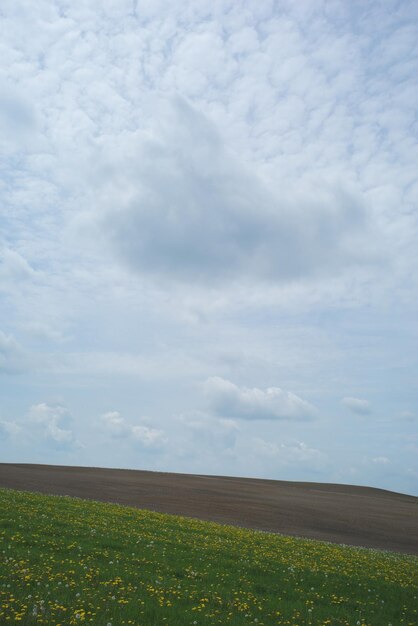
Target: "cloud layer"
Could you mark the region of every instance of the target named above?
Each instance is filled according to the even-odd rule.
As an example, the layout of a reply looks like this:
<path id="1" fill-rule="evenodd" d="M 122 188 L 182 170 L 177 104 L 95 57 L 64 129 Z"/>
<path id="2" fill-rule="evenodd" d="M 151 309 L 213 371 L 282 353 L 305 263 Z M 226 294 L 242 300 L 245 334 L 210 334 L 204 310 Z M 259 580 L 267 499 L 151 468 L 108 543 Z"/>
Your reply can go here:
<path id="1" fill-rule="evenodd" d="M 122 0 L 70 3 L 66 0 L 4 1 L 1 8 L 0 103 L 0 455 L 2 460 L 126 466 L 165 470 L 256 475 L 277 478 L 368 483 L 416 493 L 417 461 L 416 421 L 418 360 L 417 184 L 418 10 L 414 0 L 331 1 L 180 0 L 175 3 Z"/>
<path id="2" fill-rule="evenodd" d="M 132 162 L 120 164 L 114 175 L 107 182 L 105 194 L 106 219 L 104 227 L 116 250 L 136 271 L 164 277 L 170 280 L 215 284 L 236 279 L 282 281 L 335 272 L 351 263 L 365 261 L 366 256 L 359 246 L 359 234 L 365 227 L 365 211 L 358 198 L 340 185 L 322 191 L 320 195 L 303 194 L 288 187 L 272 188 L 227 150 L 213 123 L 183 98 L 177 97 L 156 108 L 157 128 L 140 140 Z M 356 234 L 357 240 L 349 241 Z"/>

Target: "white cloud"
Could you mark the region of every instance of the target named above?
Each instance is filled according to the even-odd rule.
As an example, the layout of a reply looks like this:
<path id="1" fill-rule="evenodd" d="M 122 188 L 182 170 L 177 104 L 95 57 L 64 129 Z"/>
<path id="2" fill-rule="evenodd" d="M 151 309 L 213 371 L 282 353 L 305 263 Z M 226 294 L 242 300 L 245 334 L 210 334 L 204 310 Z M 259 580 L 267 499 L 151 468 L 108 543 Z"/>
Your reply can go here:
<path id="1" fill-rule="evenodd" d="M 143 445 L 148 448 L 156 448 L 160 447 L 165 444 L 167 440 L 162 430 L 151 428 L 147 426 L 139 425 L 135 425 L 131 427 L 131 432 L 134 440 L 137 441 Z"/>
<path id="2" fill-rule="evenodd" d="M 390 460 L 387 457 L 383 456 L 378 456 L 380 457 L 376 457 L 372 458 L 372 462 L 375 464 L 382 465 L 386 465 L 390 464 Z"/>
<path id="3" fill-rule="evenodd" d="M 408 422 L 414 422 L 416 419 L 416 414 L 409 410 L 405 410 L 400 412 L 400 419 L 404 420 Z"/>
<path id="4" fill-rule="evenodd" d="M 152 428 L 145 424 L 134 424 L 129 422 L 117 411 L 111 411 L 102 415 L 101 418 L 108 433 L 113 437 L 127 438 L 134 442 L 138 443 L 146 448 L 157 449 L 165 445 L 167 439 L 163 430 Z"/>
<path id="5" fill-rule="evenodd" d="M 44 321 L 37 321 L 35 320 L 22 323 L 21 327 L 23 331 L 32 337 L 42 340 L 55 343 L 62 343 L 68 341 L 69 337 L 61 329 L 55 328 L 53 324 L 49 324 Z"/>
<path id="6" fill-rule="evenodd" d="M 256 420 L 305 420 L 313 417 L 316 413 L 315 408 L 310 404 L 296 395 L 277 387 L 270 387 L 266 389 L 239 387 L 228 380 L 218 377 L 211 377 L 204 383 L 203 388 L 208 401 L 210 409 L 218 415 L 226 417 L 232 417 L 237 419 Z"/>
<path id="7" fill-rule="evenodd" d="M 20 434 L 21 430 L 20 425 L 15 422 L 11 421 L 7 421 L 0 419 L 0 439 L 6 439 L 10 437 L 14 437 Z"/>
<path id="8" fill-rule="evenodd" d="M 370 403 L 366 400 L 353 397 L 346 397 L 342 399 L 341 403 L 345 406 L 351 411 L 357 414 L 362 415 L 367 415 L 371 413 L 371 408 Z"/>
<path id="9" fill-rule="evenodd" d="M 58 405 L 49 405 L 46 403 L 41 403 L 31 406 L 28 415 L 29 429 L 33 425 L 37 431 L 38 429 L 43 437 L 57 445 L 65 447 L 76 443 L 74 435 L 70 428 L 71 418 L 69 412 L 65 407 Z"/>
<path id="10" fill-rule="evenodd" d="M 117 437 L 124 437 L 128 435 L 130 431 L 130 429 L 125 420 L 118 411 L 110 411 L 100 416 L 106 428 L 111 435 Z"/>
<path id="11" fill-rule="evenodd" d="M 0 137 L 0 144 L 3 153 L 12 152 L 27 148 L 30 143 L 28 142 L 34 134 L 37 126 L 36 114 L 33 106 L 33 102 L 28 98 L 23 89 L 17 89 L 3 80 L 0 89 L 0 126 L 2 131 Z"/>
<path id="12" fill-rule="evenodd" d="M 33 280 L 37 275 L 24 257 L 15 250 L 3 246 L 0 250 L 0 278 L 2 282 L 2 287 L 4 287 L 4 281 L 8 281 Z"/>
<path id="13" fill-rule="evenodd" d="M 235 420 L 228 418 L 218 418 L 213 415 L 199 411 L 193 411 L 180 417 L 180 422 L 182 426 L 186 427 L 186 432 L 191 433 L 192 439 L 191 454 L 195 453 L 196 449 L 202 448 L 202 443 L 205 447 L 206 451 L 224 451 L 227 449 L 233 449 L 236 443 L 241 429 Z"/>
<path id="14" fill-rule="evenodd" d="M 23 349 L 13 336 L 7 335 L 0 331 L 0 372 L 8 374 L 14 374 L 22 372 L 26 366 L 26 355 Z"/>
<path id="15" fill-rule="evenodd" d="M 323 452 L 315 448 L 309 446 L 305 443 L 301 441 L 277 444 L 276 442 L 266 441 L 260 437 L 254 438 L 254 453 L 268 457 L 274 458 L 275 463 L 279 466 L 290 466 L 318 468 L 324 466 L 327 462 L 327 457 Z"/>

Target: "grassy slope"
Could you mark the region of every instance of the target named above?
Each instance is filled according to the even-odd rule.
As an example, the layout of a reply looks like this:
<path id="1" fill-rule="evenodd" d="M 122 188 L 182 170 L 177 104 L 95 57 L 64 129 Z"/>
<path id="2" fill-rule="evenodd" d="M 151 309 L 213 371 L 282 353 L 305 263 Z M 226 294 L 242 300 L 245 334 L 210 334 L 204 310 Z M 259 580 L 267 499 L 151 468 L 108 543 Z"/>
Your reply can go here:
<path id="1" fill-rule="evenodd" d="M 184 626 L 188 625 L 221 624 L 355 625 L 398 626 L 402 624 L 414 626 L 418 623 L 418 558 L 410 556 L 346 547 L 258 532 L 150 512 L 109 504 L 0 489 L 0 624 L 36 624 L 61 625 L 85 623 L 118 626 L 123 624 Z"/>

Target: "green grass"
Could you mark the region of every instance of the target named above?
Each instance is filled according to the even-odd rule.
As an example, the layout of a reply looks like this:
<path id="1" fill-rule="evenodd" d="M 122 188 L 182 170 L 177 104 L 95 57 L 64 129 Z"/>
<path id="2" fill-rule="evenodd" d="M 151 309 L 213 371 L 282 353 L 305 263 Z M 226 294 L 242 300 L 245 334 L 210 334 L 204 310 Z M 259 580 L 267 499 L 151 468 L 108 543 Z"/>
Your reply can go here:
<path id="1" fill-rule="evenodd" d="M 0 489 L 0 624 L 33 624 L 62 625 L 89 623 L 99 626 L 139 625 L 178 626 L 219 624 L 298 625 L 397 626 L 418 624 L 418 561 L 415 557 L 371 550 L 359 549 L 247 530 L 102 503 Z"/>

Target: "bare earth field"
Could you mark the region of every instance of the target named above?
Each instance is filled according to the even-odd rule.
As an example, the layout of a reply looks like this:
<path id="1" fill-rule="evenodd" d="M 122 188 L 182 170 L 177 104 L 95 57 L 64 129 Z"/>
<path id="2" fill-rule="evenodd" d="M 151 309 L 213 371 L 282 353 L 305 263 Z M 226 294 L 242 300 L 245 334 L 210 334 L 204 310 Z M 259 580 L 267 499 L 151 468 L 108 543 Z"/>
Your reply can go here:
<path id="1" fill-rule="evenodd" d="M 347 485 L 292 482 L 242 478 L 165 473 L 144 471 L 21 464 L 0 464 L 0 487 L 111 502 L 160 512 L 176 514 L 261 530 L 345 544 L 396 551 L 418 555 L 418 498 L 379 489 Z"/>

